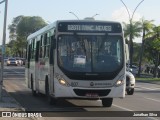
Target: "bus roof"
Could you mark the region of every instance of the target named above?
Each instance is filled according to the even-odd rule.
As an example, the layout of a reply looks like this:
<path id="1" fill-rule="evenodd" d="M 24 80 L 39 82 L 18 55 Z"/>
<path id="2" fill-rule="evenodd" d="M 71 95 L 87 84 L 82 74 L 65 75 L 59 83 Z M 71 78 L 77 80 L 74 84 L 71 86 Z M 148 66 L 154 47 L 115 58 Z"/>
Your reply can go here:
<path id="1" fill-rule="evenodd" d="M 47 31 L 55 27 L 56 26 L 56 22 L 55 22 L 53 23 L 52 23 L 46 26 L 35 32 L 27 37 L 27 40 L 29 40 L 45 32 L 46 31 Z"/>
<path id="2" fill-rule="evenodd" d="M 57 25 L 58 24 L 62 22 L 66 22 L 77 23 L 83 22 L 83 23 L 87 22 L 86 23 L 88 22 L 93 23 L 97 23 L 95 22 L 100 23 L 113 23 L 122 24 L 119 22 L 113 21 L 109 21 L 95 20 L 91 20 L 85 19 L 83 20 L 57 20 L 57 21 L 46 26 L 35 32 L 27 37 L 27 40 L 29 40 L 39 35 L 40 35 L 46 31 L 50 30 L 51 29 L 56 27 Z"/>

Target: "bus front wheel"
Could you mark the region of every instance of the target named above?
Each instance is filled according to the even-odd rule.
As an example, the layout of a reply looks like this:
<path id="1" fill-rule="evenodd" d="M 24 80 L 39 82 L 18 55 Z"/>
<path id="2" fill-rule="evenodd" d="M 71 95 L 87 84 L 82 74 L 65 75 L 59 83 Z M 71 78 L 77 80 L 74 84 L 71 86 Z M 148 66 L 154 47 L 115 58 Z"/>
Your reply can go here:
<path id="1" fill-rule="evenodd" d="M 134 88 L 130 89 L 128 89 L 126 90 L 128 95 L 133 95 L 134 93 Z"/>
<path id="2" fill-rule="evenodd" d="M 111 107 L 112 106 L 113 98 L 104 98 L 103 97 L 102 102 L 103 107 Z"/>
<path id="3" fill-rule="evenodd" d="M 34 82 L 33 84 L 33 78 L 31 74 L 31 86 L 32 94 L 33 96 L 37 96 L 37 94 L 35 90 L 34 89 L 34 84 L 33 86 Z"/>
<path id="4" fill-rule="evenodd" d="M 49 87 L 48 80 L 46 83 L 46 94 L 47 100 L 50 105 L 55 105 L 57 101 L 56 100 L 56 99 L 50 96 Z"/>

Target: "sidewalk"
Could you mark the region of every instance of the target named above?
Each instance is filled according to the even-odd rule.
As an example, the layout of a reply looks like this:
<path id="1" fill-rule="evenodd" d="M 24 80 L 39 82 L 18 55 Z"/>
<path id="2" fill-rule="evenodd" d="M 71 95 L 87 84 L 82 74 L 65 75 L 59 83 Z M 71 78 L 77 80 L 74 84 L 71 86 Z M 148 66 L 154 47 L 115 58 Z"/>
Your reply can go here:
<path id="1" fill-rule="evenodd" d="M 20 104 L 12 97 L 10 96 L 4 88 L 3 86 L 2 91 L 2 100 L 0 102 L 0 116 L 2 116 L 2 112 L 12 112 L 10 111 L 15 112 L 13 111 L 17 112 L 15 111 L 23 112 L 24 110 Z M 14 117 L 16 118 L 6 117 L 0 117 L 0 120 L 33 120 L 33 118 L 20 118 Z"/>
<path id="2" fill-rule="evenodd" d="M 8 94 L 4 88 L 3 86 L 2 91 L 2 100 L 0 102 L 0 111 L 23 111 L 23 108 L 19 105 L 21 104 L 17 103 L 17 101 L 12 97 Z"/>
<path id="3" fill-rule="evenodd" d="M 0 101 L 0 120 L 51 120 L 51 119 L 53 120 L 53 118 L 49 117 L 50 118 L 41 117 L 43 118 L 29 117 L 21 117 L 23 118 L 19 117 L 1 117 L 2 116 L 2 112 L 13 112 L 11 113 L 15 112 L 19 113 L 23 113 L 25 110 L 14 98 L 10 95 L 9 94 L 5 89 L 3 86 L 2 93 L 2 100 Z M 59 119 L 54 119 L 57 120 Z"/>

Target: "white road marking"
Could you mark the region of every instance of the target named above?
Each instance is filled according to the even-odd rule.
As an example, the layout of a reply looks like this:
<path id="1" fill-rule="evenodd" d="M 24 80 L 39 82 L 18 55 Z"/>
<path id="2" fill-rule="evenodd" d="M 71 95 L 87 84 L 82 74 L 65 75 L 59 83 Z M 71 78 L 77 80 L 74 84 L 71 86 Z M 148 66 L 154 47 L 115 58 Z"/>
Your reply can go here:
<path id="1" fill-rule="evenodd" d="M 156 102 L 160 102 L 160 100 L 152 99 L 153 98 L 149 98 L 143 97 L 146 99 L 151 100 Z"/>
<path id="2" fill-rule="evenodd" d="M 135 111 L 124 107 L 113 104 L 112 105 L 114 106 L 127 111 Z"/>
<path id="3" fill-rule="evenodd" d="M 140 88 L 135 87 L 136 90 L 142 90 L 144 89 Z"/>
<path id="4" fill-rule="evenodd" d="M 22 72 L 18 72 L 14 70 L 11 70 L 11 69 L 5 68 L 13 72 L 18 74 L 21 74 Z M 5 73 L 5 72 L 4 72 Z M 24 72 L 23 72 L 24 73 Z"/>
<path id="5" fill-rule="evenodd" d="M 125 108 L 124 107 L 113 104 L 111 105 L 114 106 L 127 111 L 133 111 L 133 110 Z M 96 100 L 99 102 L 101 102 L 101 100 Z"/>
<path id="6" fill-rule="evenodd" d="M 114 106 L 127 111 L 133 111 L 133 112 L 135 111 L 124 107 L 113 104 L 112 105 Z M 146 117 L 149 118 L 152 120 L 159 120 L 159 119 L 152 117 Z"/>

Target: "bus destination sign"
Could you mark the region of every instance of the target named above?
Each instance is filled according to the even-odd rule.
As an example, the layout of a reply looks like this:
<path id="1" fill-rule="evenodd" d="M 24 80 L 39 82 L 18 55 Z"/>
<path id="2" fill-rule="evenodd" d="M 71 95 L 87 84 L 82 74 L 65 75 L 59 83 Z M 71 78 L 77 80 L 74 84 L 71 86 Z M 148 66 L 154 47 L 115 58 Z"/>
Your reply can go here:
<path id="1" fill-rule="evenodd" d="M 68 25 L 67 28 L 68 31 L 102 31 L 100 32 L 105 31 L 112 31 L 112 26 L 108 26 L 96 25 Z"/>
<path id="2" fill-rule="evenodd" d="M 61 32 L 96 32 L 100 33 L 101 32 L 114 33 L 118 33 L 122 32 L 122 29 L 120 24 L 118 23 L 106 23 L 102 22 L 104 23 L 99 22 L 101 23 L 97 22 L 73 22 L 75 23 L 71 22 L 60 22 L 58 25 L 58 31 Z"/>

